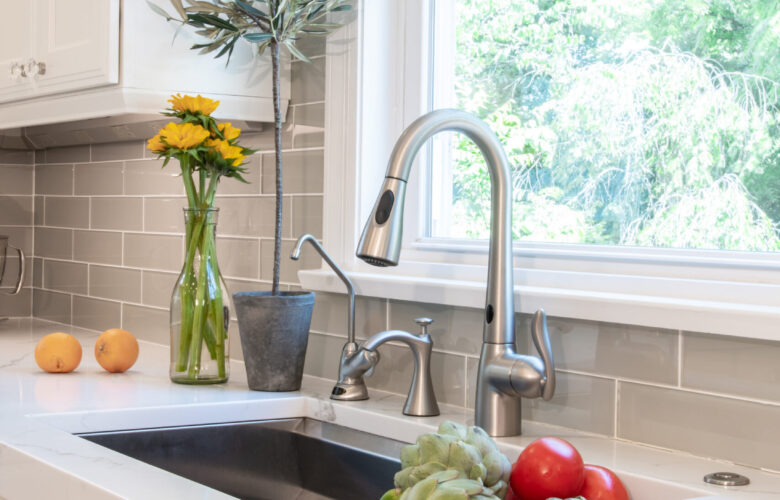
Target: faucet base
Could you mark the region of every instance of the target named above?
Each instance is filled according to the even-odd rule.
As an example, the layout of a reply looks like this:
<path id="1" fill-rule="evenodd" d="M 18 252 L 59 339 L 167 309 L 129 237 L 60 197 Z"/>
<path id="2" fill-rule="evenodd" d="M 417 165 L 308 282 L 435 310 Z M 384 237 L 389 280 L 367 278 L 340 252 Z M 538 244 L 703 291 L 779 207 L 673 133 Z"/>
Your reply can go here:
<path id="1" fill-rule="evenodd" d="M 332 390 L 330 399 L 344 401 L 357 401 L 370 399 L 369 398 L 366 385 L 364 383 L 360 384 L 349 384 L 337 383 Z"/>
<path id="2" fill-rule="evenodd" d="M 482 349 L 478 375 L 475 411 L 475 425 L 481 427 L 492 437 L 520 436 L 522 423 L 522 399 L 513 393 L 510 380 L 515 356 L 512 345 L 506 344 L 494 344 L 484 343 Z"/>

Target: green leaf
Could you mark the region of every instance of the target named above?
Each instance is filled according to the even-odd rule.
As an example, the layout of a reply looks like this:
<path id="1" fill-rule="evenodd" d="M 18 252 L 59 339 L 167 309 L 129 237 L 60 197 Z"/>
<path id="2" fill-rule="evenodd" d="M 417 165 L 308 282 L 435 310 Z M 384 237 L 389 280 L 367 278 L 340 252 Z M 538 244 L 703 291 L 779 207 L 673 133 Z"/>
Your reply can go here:
<path id="1" fill-rule="evenodd" d="M 199 14 L 188 14 L 187 17 L 189 20 L 197 22 L 203 24 L 207 24 L 229 31 L 234 32 L 238 32 L 238 28 L 237 28 L 229 22 L 215 15 L 209 14 L 197 13 Z"/>
<path id="2" fill-rule="evenodd" d="M 288 0 L 282 0 L 278 5 L 276 11 L 276 13 L 273 19 L 276 19 L 284 15 Z"/>
<path id="3" fill-rule="evenodd" d="M 219 58 L 223 56 L 232 46 L 234 42 L 235 44 L 235 38 L 233 41 L 225 44 L 218 54 L 214 56 L 216 58 L 214 59 Z"/>
<path id="4" fill-rule="evenodd" d="M 246 33 L 241 36 L 248 41 L 256 43 L 259 42 L 263 42 L 267 40 L 273 39 L 273 33 Z"/>
<path id="5" fill-rule="evenodd" d="M 292 55 L 298 59 L 305 62 L 311 63 L 311 60 L 296 48 L 293 42 L 289 40 L 285 42 L 285 45 Z"/>
<path id="6" fill-rule="evenodd" d="M 235 0 L 235 3 L 242 9 L 246 12 L 259 17 L 269 20 L 269 16 L 264 12 L 243 1 L 239 0 Z"/>

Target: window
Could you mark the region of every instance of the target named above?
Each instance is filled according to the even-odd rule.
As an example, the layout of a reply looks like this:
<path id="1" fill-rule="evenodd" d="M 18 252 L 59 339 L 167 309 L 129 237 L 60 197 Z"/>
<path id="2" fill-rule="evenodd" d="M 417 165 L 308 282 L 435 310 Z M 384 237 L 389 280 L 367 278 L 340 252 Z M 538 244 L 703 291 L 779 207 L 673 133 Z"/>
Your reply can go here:
<path id="1" fill-rule="evenodd" d="M 401 261 L 398 267 L 377 269 L 355 258 L 355 248 L 377 196 L 394 143 L 407 126 L 433 107 L 459 106 L 481 115 L 498 133 L 516 167 L 514 278 L 516 311 L 530 314 L 541 306 L 554 316 L 780 340 L 780 252 L 775 251 L 780 200 L 780 155 L 778 149 L 778 38 L 780 31 L 777 3 L 758 0 L 645 0 L 630 2 L 599 0 L 361 0 L 355 20 L 328 38 L 323 233 L 324 246 L 353 279 L 358 295 L 471 307 L 484 305 L 487 251 L 487 177 L 470 145 L 453 136 L 432 142 L 419 156 L 408 183 Z M 343 285 L 328 269 L 300 271 L 301 285 L 308 289 L 343 293 Z M 475 56 L 461 50 L 458 41 L 469 22 Z M 649 163 L 655 169 L 648 185 L 646 172 Z M 480 65 L 468 61 L 485 54 Z"/>
<path id="2" fill-rule="evenodd" d="M 435 5 L 432 108 L 455 107 L 472 112 L 487 122 L 502 141 L 513 168 L 513 231 L 515 241 L 769 252 L 780 251 L 780 55 L 780 3 L 763 0 L 635 0 L 623 3 L 610 0 L 436 0 Z M 440 135 L 431 149 L 429 218 L 424 233 L 429 238 L 483 239 L 488 237 L 490 203 L 488 174 L 476 147 L 462 135 Z"/>

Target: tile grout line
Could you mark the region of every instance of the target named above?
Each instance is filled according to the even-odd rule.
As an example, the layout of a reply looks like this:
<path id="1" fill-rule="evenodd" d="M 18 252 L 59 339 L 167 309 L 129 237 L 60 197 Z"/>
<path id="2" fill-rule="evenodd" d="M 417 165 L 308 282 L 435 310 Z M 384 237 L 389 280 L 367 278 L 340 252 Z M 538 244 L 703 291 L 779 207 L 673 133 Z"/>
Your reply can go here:
<path id="1" fill-rule="evenodd" d="M 619 433 L 619 416 L 620 394 L 620 387 L 621 383 L 619 380 L 615 380 L 614 389 L 614 404 L 613 427 L 613 437 L 617 437 Z"/>
<path id="2" fill-rule="evenodd" d="M 463 406 L 464 408 L 468 406 L 468 399 L 469 377 L 468 362 L 468 358 L 463 357 L 464 370 L 463 396 Z"/>
<path id="3" fill-rule="evenodd" d="M 677 377 L 677 386 L 682 387 L 683 361 L 683 331 L 678 329 L 678 344 Z"/>

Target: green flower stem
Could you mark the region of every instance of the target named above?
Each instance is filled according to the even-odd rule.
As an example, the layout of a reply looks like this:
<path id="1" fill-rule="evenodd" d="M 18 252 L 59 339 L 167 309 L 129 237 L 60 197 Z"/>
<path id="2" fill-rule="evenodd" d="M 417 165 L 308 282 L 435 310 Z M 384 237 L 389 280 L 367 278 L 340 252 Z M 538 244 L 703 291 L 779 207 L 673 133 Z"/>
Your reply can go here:
<path id="1" fill-rule="evenodd" d="M 188 220 L 188 225 L 193 226 L 190 230 L 185 261 L 183 283 L 180 289 L 181 293 L 181 306 L 182 312 L 181 333 L 179 345 L 179 354 L 176 365 L 176 371 L 184 371 L 187 366 L 187 362 L 189 358 L 191 337 L 193 330 L 193 322 L 197 305 L 197 292 L 193 296 L 192 291 L 195 286 L 201 287 L 195 276 L 194 267 L 194 261 L 198 243 L 201 238 L 207 214 L 196 214 Z"/>
<path id="2" fill-rule="evenodd" d="M 216 286 L 213 289 L 214 295 L 211 302 L 212 312 L 212 316 L 215 322 L 216 338 L 215 337 L 217 359 L 218 375 L 220 378 L 225 376 L 225 337 L 224 314 L 222 292 L 219 283 L 219 276 L 221 275 L 216 257 L 216 249 L 213 241 L 209 251 L 209 260 L 213 263 L 215 272 L 215 282 Z"/>
<path id="3" fill-rule="evenodd" d="M 188 378 L 194 379 L 198 376 L 200 369 L 200 362 L 202 346 L 202 332 L 204 328 L 206 318 L 204 308 L 207 297 L 207 278 L 208 261 L 204 252 L 206 245 L 206 239 L 204 234 L 208 231 L 201 231 L 200 253 L 201 257 L 198 276 L 197 287 L 195 295 L 195 306 L 189 352 Z M 203 218 L 209 217 L 204 213 Z"/>
<path id="4" fill-rule="evenodd" d="M 212 326 L 213 318 L 210 309 L 207 312 L 207 317 L 204 332 L 204 340 L 210 356 L 211 360 L 217 360 L 216 341 L 214 331 L 214 327 Z"/>

